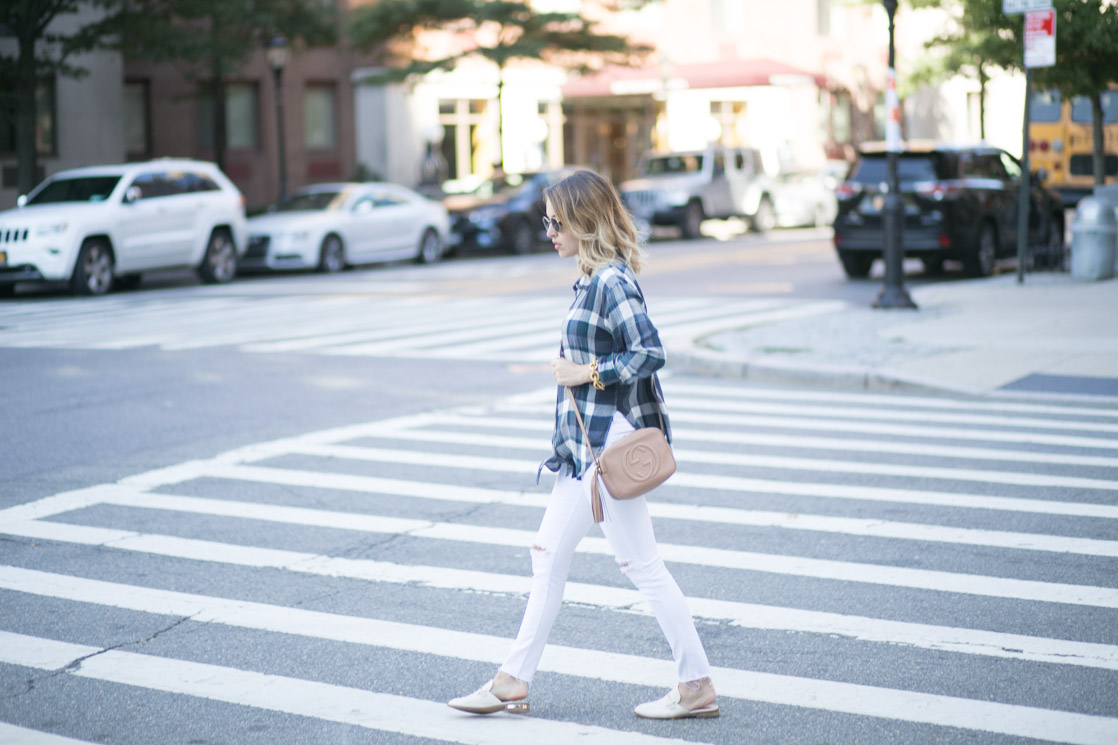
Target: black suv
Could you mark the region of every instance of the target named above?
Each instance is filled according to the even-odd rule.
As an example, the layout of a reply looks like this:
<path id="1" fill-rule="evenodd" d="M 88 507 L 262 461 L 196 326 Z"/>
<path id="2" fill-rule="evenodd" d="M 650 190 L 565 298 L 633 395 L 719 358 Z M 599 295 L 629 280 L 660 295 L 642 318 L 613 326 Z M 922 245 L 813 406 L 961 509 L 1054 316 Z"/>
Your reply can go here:
<path id="1" fill-rule="evenodd" d="M 965 274 L 974 277 L 991 275 L 997 259 L 1016 255 L 1021 167 L 1018 160 L 1001 149 L 985 146 L 948 146 L 920 147 L 911 145 L 898 155 L 898 181 L 904 207 L 903 249 L 906 256 L 920 258 L 929 274 L 941 272 L 944 260 L 961 260 Z M 846 180 L 837 188 L 838 210 L 834 225 L 834 244 L 848 278 L 867 277 L 874 260 L 881 257 L 884 244 L 882 210 L 887 179 L 887 152 L 874 148 L 861 151 Z M 1062 266 L 1064 249 L 1064 210 L 1058 195 L 1042 186 L 1046 175 L 1042 168 L 1031 182 L 1028 246 L 1037 265 Z"/>
<path id="2" fill-rule="evenodd" d="M 545 212 L 544 188 L 561 180 L 578 169 L 571 167 L 520 174 L 505 174 L 482 182 L 473 192 L 447 196 L 443 201 L 450 214 L 449 254 L 461 249 L 476 250 L 505 249 L 520 254 L 530 253 L 546 243 L 546 232 L 541 222 Z"/>

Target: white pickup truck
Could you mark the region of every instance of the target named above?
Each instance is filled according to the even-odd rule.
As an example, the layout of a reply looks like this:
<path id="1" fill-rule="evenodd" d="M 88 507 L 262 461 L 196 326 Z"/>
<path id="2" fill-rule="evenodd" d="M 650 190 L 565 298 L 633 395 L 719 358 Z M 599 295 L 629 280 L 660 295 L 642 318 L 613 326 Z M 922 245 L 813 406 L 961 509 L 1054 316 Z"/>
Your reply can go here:
<path id="1" fill-rule="evenodd" d="M 623 199 L 637 220 L 647 226 L 677 225 L 685 238 L 697 238 L 702 219 L 738 217 L 745 218 L 753 231 L 767 231 L 775 225 L 772 191 L 758 151 L 750 148 L 714 146 L 700 151 L 661 153 L 651 153 L 643 157 L 639 168 L 640 177 L 622 184 L 620 190 Z"/>

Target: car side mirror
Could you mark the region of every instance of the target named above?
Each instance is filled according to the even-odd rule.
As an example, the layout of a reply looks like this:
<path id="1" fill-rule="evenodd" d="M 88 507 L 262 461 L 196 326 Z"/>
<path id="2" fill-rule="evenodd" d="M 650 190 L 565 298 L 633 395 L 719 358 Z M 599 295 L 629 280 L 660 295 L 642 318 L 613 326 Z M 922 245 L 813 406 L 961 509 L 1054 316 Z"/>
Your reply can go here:
<path id="1" fill-rule="evenodd" d="M 141 188 L 137 186 L 130 186 L 126 191 L 124 195 L 123 201 L 126 205 L 141 200 L 143 195 Z"/>
<path id="2" fill-rule="evenodd" d="M 18 196 L 16 203 L 17 207 L 22 208 L 27 205 L 28 199 L 26 194 L 22 194 Z"/>
<path id="3" fill-rule="evenodd" d="M 1049 178 L 1049 174 L 1046 168 L 1040 166 L 1035 172 L 1034 177 L 1038 183 L 1043 183 Z"/>

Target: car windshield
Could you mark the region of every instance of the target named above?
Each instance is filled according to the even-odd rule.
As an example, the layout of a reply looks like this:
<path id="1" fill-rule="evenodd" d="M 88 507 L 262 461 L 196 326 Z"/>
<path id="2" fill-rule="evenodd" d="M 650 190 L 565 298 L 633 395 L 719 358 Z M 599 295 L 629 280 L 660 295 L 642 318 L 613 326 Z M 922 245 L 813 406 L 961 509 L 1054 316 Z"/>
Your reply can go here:
<path id="1" fill-rule="evenodd" d="M 278 212 L 310 211 L 318 211 L 335 210 L 341 207 L 348 193 L 341 190 L 308 191 L 294 194 L 276 208 Z"/>
<path id="2" fill-rule="evenodd" d="M 644 170 L 645 174 L 650 176 L 681 173 L 692 173 L 702 171 L 704 156 L 700 154 L 690 154 L 688 155 L 678 155 L 654 157 L 647 159 Z"/>
<path id="3" fill-rule="evenodd" d="M 1054 123 L 1060 121 L 1062 112 L 1061 99 L 1058 90 L 1035 91 L 1030 100 L 1029 112 L 1031 121 L 1037 123 Z"/>
<path id="4" fill-rule="evenodd" d="M 934 153 L 901 153 L 897 160 L 898 182 L 907 183 L 939 180 L 943 169 L 942 158 Z M 869 155 L 865 155 L 856 163 L 848 177 L 849 181 L 865 184 L 879 184 L 888 181 L 887 156 L 883 153 L 876 153 Z"/>
<path id="5" fill-rule="evenodd" d="M 121 176 L 98 176 L 96 177 L 64 178 L 54 179 L 43 186 L 39 191 L 29 198 L 27 203 L 31 205 L 70 202 L 100 202 L 106 200 L 120 180 Z"/>
<path id="6" fill-rule="evenodd" d="M 1118 91 L 1112 90 L 1103 92 L 1100 97 L 1102 106 L 1104 124 L 1112 124 L 1118 121 Z M 1078 96 L 1073 99 L 1072 110 L 1072 121 L 1076 123 L 1091 123 L 1093 119 L 1092 105 L 1090 99 L 1084 96 Z"/>
<path id="7" fill-rule="evenodd" d="M 475 195 L 482 198 L 489 198 L 495 196 L 515 195 L 530 188 L 531 182 L 531 174 L 509 174 L 503 176 L 484 181 L 473 191 Z"/>

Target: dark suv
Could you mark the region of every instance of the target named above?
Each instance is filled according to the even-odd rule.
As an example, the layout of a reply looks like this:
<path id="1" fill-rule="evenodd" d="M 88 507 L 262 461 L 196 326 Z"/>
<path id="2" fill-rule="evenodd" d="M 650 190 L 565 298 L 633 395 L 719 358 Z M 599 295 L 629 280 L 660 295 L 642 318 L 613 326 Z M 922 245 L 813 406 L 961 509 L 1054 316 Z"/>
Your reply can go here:
<path id="1" fill-rule="evenodd" d="M 941 271 L 945 260 L 961 260 L 965 274 L 974 277 L 991 275 L 997 259 L 1016 255 L 1021 164 L 1005 151 L 987 146 L 910 146 L 898 155 L 898 181 L 904 207 L 903 249 L 906 256 L 920 258 L 929 274 Z M 834 244 L 848 278 L 867 277 L 874 260 L 883 256 L 883 209 L 887 178 L 887 153 L 877 148 L 862 150 L 845 181 L 837 189 L 838 211 L 834 226 Z M 1059 196 L 1042 186 L 1046 173 L 1041 169 L 1031 183 L 1028 245 L 1037 264 L 1062 266 L 1064 247 L 1064 212 Z"/>

